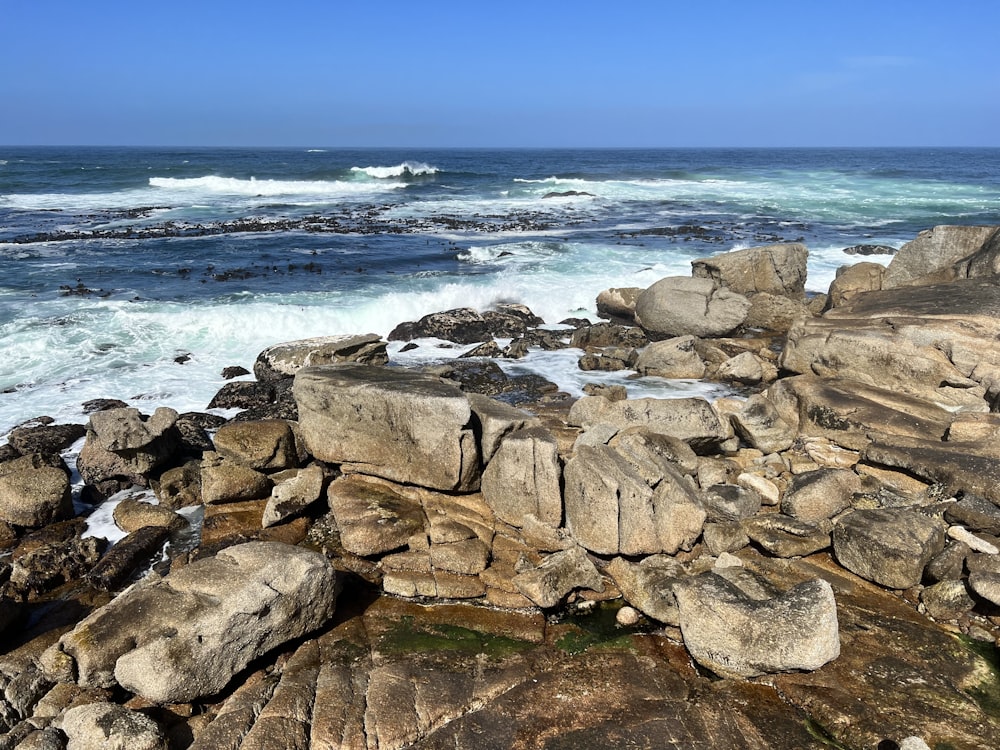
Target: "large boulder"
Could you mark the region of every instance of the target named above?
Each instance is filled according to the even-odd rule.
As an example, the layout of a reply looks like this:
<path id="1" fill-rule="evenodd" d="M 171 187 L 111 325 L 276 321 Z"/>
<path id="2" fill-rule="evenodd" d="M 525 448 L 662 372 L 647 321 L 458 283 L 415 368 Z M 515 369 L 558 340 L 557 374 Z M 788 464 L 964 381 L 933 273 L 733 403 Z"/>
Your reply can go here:
<path id="1" fill-rule="evenodd" d="M 0 521 L 29 528 L 39 528 L 54 521 L 66 519 L 73 515 L 69 476 L 61 469 L 42 464 L 27 457 L 0 464 Z"/>
<path id="2" fill-rule="evenodd" d="M 944 548 L 946 527 L 942 520 L 905 508 L 880 508 L 854 511 L 843 516 L 834 527 L 833 544 L 835 555 L 839 563 L 861 577 L 889 588 L 905 589 L 920 583 L 925 568 L 929 561 Z"/>
<path id="3" fill-rule="evenodd" d="M 782 243 L 729 252 L 708 258 L 692 261 L 692 275 L 697 278 L 711 279 L 717 285 L 747 296 L 762 293 L 799 298 L 803 296 L 806 278 L 808 250 L 802 243 Z"/>
<path id="4" fill-rule="evenodd" d="M 623 321 L 630 324 L 634 319 L 635 308 L 636 302 L 643 289 L 638 287 L 627 287 L 623 288 L 610 288 L 599 293 L 596 299 L 597 314 L 601 317 L 615 321 Z"/>
<path id="5" fill-rule="evenodd" d="M 706 367 L 695 347 L 697 339 L 693 336 L 682 336 L 651 343 L 640 352 L 635 368 L 640 374 L 668 378 L 701 378 L 705 375 Z"/>
<path id="6" fill-rule="evenodd" d="M 509 434 L 503 440 L 484 471 L 482 481 L 482 495 L 499 519 L 516 527 L 523 526 L 525 516 L 529 514 L 554 527 L 558 527 L 562 519 L 562 502 L 560 488 L 561 471 L 556 440 L 549 431 L 541 427 L 529 427 Z"/>
<path id="7" fill-rule="evenodd" d="M 920 283 L 922 277 L 927 277 L 945 269 L 980 250 L 998 231 L 998 226 L 965 226 L 943 225 L 922 232 L 913 240 L 902 246 L 892 259 L 887 269 L 883 283 L 885 289 Z"/>
<path id="8" fill-rule="evenodd" d="M 599 592 L 605 590 L 602 579 L 594 564 L 580 547 L 575 547 L 548 555 L 538 566 L 520 572 L 514 577 L 513 583 L 523 595 L 540 607 L 547 608 L 557 605 L 567 594 L 576 589 L 587 589 Z"/>
<path id="9" fill-rule="evenodd" d="M 714 572 L 679 581 L 672 586 L 679 610 L 679 620 L 685 646 L 698 663 L 722 676 L 739 678 L 786 671 L 815 670 L 839 656 L 840 648 L 836 601 L 830 584 L 819 578 L 799 584 L 782 593 L 772 591 L 768 584 L 736 578 L 734 582 Z"/>
<path id="10" fill-rule="evenodd" d="M 429 314 L 416 321 L 403 322 L 391 331 L 388 337 L 388 341 L 408 341 L 418 338 L 437 338 L 460 344 L 471 344 L 491 340 L 492 334 L 489 322 L 478 312 L 471 308 L 458 308 Z"/>
<path id="11" fill-rule="evenodd" d="M 406 370 L 347 364 L 305 368 L 296 374 L 293 392 L 298 405 L 300 430 L 311 455 L 320 460 L 342 465 L 342 471 L 371 474 L 400 482 L 449 491 L 470 491 L 479 487 L 479 456 L 469 401 L 459 388 L 433 377 Z"/>
<path id="12" fill-rule="evenodd" d="M 636 302 L 635 315 L 636 321 L 650 338 L 656 340 L 679 336 L 690 335 L 702 337 L 718 337 L 727 335 L 737 329 L 744 321 L 751 304 L 745 296 L 720 286 L 710 279 L 686 277 L 668 277 L 658 281 L 640 294 Z"/>
<path id="13" fill-rule="evenodd" d="M 260 381 L 272 381 L 294 376 L 296 372 L 304 367 L 345 362 L 355 362 L 372 365 L 385 365 L 388 360 L 385 342 L 376 334 L 342 335 L 313 338 L 281 343 L 268 347 L 259 354 L 254 365 L 254 375 Z"/>
<path id="14" fill-rule="evenodd" d="M 256 470 L 273 471 L 299 467 L 301 457 L 298 450 L 292 425 L 284 420 L 264 420 L 262 421 L 232 422 L 221 427 L 216 433 L 214 439 L 215 451 L 226 458 Z"/>
<path id="15" fill-rule="evenodd" d="M 157 408 L 151 416 L 142 415 L 138 409 L 129 407 L 112 409 L 93 413 L 89 420 L 86 440 L 78 458 L 77 467 L 85 482 L 94 485 L 109 480 L 118 480 L 121 485 L 137 484 L 148 487 L 148 475 L 169 460 L 178 448 L 181 437 L 176 427 L 178 412 L 166 407 Z"/>
<path id="16" fill-rule="evenodd" d="M 62 681 L 72 678 L 82 687 L 122 687 L 155 703 L 177 703 L 215 694 L 252 661 L 276 647 L 323 626 L 335 612 L 336 574 L 330 562 L 320 553 L 275 542 L 252 542 L 227 548 L 214 557 L 197 560 L 163 578 L 146 578 L 88 616 L 44 653 L 42 659 L 48 677 Z"/>
<path id="17" fill-rule="evenodd" d="M 848 266 L 843 266 L 838 269 L 834 280 L 828 289 L 827 308 L 841 307 L 860 293 L 882 290 L 886 267 L 880 264 L 871 262 L 863 262 Z"/>

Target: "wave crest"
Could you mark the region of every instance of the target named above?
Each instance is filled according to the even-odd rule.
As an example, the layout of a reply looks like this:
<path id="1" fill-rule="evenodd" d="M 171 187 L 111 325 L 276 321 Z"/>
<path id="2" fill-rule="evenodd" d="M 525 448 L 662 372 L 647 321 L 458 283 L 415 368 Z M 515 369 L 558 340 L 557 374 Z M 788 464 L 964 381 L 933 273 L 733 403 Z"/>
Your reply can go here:
<path id="1" fill-rule="evenodd" d="M 358 174 L 364 174 L 371 178 L 380 179 L 423 176 L 437 174 L 440 170 L 436 167 L 421 162 L 411 161 L 406 161 L 394 166 L 382 166 L 352 167 L 351 172 Z"/>
<path id="2" fill-rule="evenodd" d="M 290 180 L 257 179 L 253 177 L 246 179 L 214 176 L 191 178 L 151 177 L 148 182 L 151 187 L 177 191 L 190 190 L 204 193 L 249 196 L 317 195 L 335 197 L 353 194 L 371 192 L 372 187 L 344 181 Z M 378 190 L 388 190 L 406 187 L 404 183 L 398 182 L 391 183 L 387 182 L 378 184 Z"/>

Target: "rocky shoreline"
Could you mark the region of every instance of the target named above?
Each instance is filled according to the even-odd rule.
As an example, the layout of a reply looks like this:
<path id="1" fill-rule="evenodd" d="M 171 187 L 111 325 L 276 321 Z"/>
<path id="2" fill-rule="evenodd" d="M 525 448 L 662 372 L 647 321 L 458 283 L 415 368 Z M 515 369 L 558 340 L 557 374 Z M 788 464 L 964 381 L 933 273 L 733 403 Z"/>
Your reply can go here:
<path id="1" fill-rule="evenodd" d="M 991 748 L 1000 746 L 1000 415 L 1000 227 L 945 227 L 925 231 L 882 265 L 865 261 L 842 269 L 827 295 L 805 296 L 807 248 L 796 243 L 761 246 L 694 261 L 690 277 L 668 277 L 645 289 L 609 289 L 596 300 L 605 323 L 571 320 L 551 328 L 524 306 L 451 310 L 398 325 L 389 340 L 477 345 L 459 359 L 417 370 L 388 365 L 387 342 L 371 334 L 280 343 L 259 354 L 250 379 L 227 383 L 208 407 L 241 410 L 233 419 L 161 408 L 148 415 L 115 401 L 87 404 L 87 425 L 53 425 L 42 417 L 12 431 L 0 452 L 0 694 L 0 748 L 531 748 L 595 747 L 860 748 Z M 523 356 L 531 347 L 581 349 L 580 368 L 729 383 L 738 397 L 631 400 L 621 387 L 594 386 L 575 400 L 537 376 L 508 377 L 494 360 Z M 111 498 L 122 539 L 113 545 L 88 533 L 85 512 Z M 74 465 L 84 486 L 74 498 L 66 453 L 82 444 Z"/>

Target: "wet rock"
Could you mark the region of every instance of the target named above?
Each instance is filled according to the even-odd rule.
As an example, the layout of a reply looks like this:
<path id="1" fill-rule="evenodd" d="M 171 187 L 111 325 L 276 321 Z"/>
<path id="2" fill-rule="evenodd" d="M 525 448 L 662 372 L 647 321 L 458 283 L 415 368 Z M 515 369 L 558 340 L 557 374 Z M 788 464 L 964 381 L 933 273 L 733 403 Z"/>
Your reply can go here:
<path id="1" fill-rule="evenodd" d="M 636 349 L 644 346 L 650 342 L 641 329 L 635 326 L 625 326 L 612 323 L 588 323 L 573 332 L 570 341 L 570 347 L 583 349 L 594 348 L 599 349 L 613 347 L 625 349 Z"/>
<path id="2" fill-rule="evenodd" d="M 67 519 L 73 515 L 69 478 L 66 472 L 61 469 L 48 466 L 36 467 L 21 459 L 0 464 L 0 521 L 28 528 L 39 528 L 55 521 Z"/>
<path id="3" fill-rule="evenodd" d="M 85 401 L 82 405 L 82 410 L 84 414 L 89 415 L 95 412 L 121 408 L 128 408 L 128 404 L 124 401 L 117 399 L 108 399 L 103 398 Z"/>
<path id="4" fill-rule="evenodd" d="M 604 587 L 600 574 L 582 548 L 576 547 L 567 550 L 548 555 L 537 567 L 519 573 L 514 577 L 513 582 L 520 592 L 538 606 L 544 608 L 556 606 L 570 592 L 577 589 L 587 589 L 600 592 Z"/>
<path id="5" fill-rule="evenodd" d="M 740 677 L 795 670 L 815 670 L 839 656 L 840 646 L 836 601 L 830 584 L 821 579 L 809 580 L 771 598 L 761 598 L 755 591 L 742 589 L 716 573 L 707 573 L 675 583 L 673 589 L 678 604 L 680 625 L 686 648 L 700 664 L 723 676 Z"/>
<path id="6" fill-rule="evenodd" d="M 923 589 L 920 595 L 920 599 L 925 608 L 928 615 L 938 620 L 951 620 L 956 619 L 973 608 L 975 603 L 968 594 L 965 583 L 960 580 L 944 580 Z"/>
<path id="7" fill-rule="evenodd" d="M 160 703 L 188 701 L 218 692 L 252 660 L 281 644 L 325 625 L 334 612 L 336 576 L 329 562 L 319 553 L 274 542 L 253 542 L 225 549 L 216 556 L 191 563 L 161 580 L 147 578 L 83 620 L 44 654 L 43 661 L 48 675 L 62 678 L 75 673 L 79 684 L 86 686 L 111 686 L 117 683 L 148 700 Z"/>
<path id="8" fill-rule="evenodd" d="M 766 293 L 798 298 L 803 296 L 806 277 L 806 264 L 808 252 L 805 246 L 799 243 L 783 243 L 733 251 L 709 258 L 692 261 L 692 275 L 696 278 L 710 279 L 719 286 L 744 295 Z"/>
<path id="9" fill-rule="evenodd" d="M 906 589 L 919 583 L 928 562 L 944 548 L 945 525 L 939 520 L 908 509 L 882 508 L 854 511 L 843 516 L 834 527 L 833 538 L 834 552 L 840 564 L 863 578 L 893 589 Z"/>
<path id="10" fill-rule="evenodd" d="M 96 588 L 103 591 L 114 591 L 121 587 L 140 566 L 147 566 L 154 554 L 159 552 L 169 537 L 169 530 L 162 526 L 144 526 L 132 532 L 115 544 L 87 574 L 87 581 Z"/>
<path id="11" fill-rule="evenodd" d="M 235 378 L 249 375 L 252 373 L 243 366 L 227 366 L 221 372 L 222 379 L 231 380 Z"/>
<path id="12" fill-rule="evenodd" d="M 563 518 L 560 486 L 561 470 L 556 439 L 543 427 L 530 427 L 510 433 L 503 439 L 483 473 L 482 484 L 483 497 L 499 519 L 516 527 L 522 526 L 524 517 L 530 514 L 545 523 L 557 528 Z"/>
<path id="13" fill-rule="evenodd" d="M 860 255 L 864 256 L 877 255 L 892 255 L 896 253 L 897 249 L 890 246 L 873 244 L 860 244 L 842 249 L 844 253 L 850 255 Z"/>
<path id="14" fill-rule="evenodd" d="M 744 322 L 751 303 L 742 295 L 717 286 L 712 280 L 704 278 L 668 277 L 655 283 L 639 295 L 636 305 L 635 319 L 649 338 L 655 340 L 687 335 L 702 337 L 716 337 L 729 335 Z"/>
<path id="15" fill-rule="evenodd" d="M 600 317 L 609 319 L 613 321 L 623 321 L 630 325 L 634 320 L 634 314 L 636 301 L 639 295 L 643 290 L 637 287 L 627 287 L 625 288 L 610 288 L 599 293 L 596 299 L 596 305 L 597 313 Z"/>
<path id="16" fill-rule="evenodd" d="M 133 408 L 103 410 L 93 413 L 90 418 L 86 440 L 78 459 L 77 466 L 85 482 L 93 485 L 106 480 L 114 480 L 127 487 L 130 483 L 148 487 L 148 475 L 171 459 L 179 449 L 179 434 L 176 428 L 178 413 L 172 409 L 160 407 L 149 418 Z"/>
<path id="17" fill-rule="evenodd" d="M 216 453 L 206 453 L 201 464 L 201 499 L 206 504 L 238 502 L 269 497 L 273 486 L 272 482 L 265 474 L 225 458 Z"/>
<path id="18" fill-rule="evenodd" d="M 9 576 L 9 590 L 13 595 L 26 598 L 49 591 L 64 583 L 81 578 L 98 562 L 106 545 L 105 539 L 81 536 L 87 527 L 84 519 L 73 519 L 52 524 L 24 536 L 12 552 Z"/>
<path id="19" fill-rule="evenodd" d="M 492 336 L 489 326 L 481 314 L 470 308 L 459 308 L 447 311 L 429 314 L 414 322 L 403 322 L 391 331 L 388 337 L 388 341 L 408 341 L 418 338 L 437 338 L 460 344 L 471 344 L 489 340 Z"/>
<path id="20" fill-rule="evenodd" d="M 30 427 L 17 427 L 8 436 L 8 443 L 22 455 L 28 455 L 34 453 L 47 455 L 58 454 L 69 448 L 78 440 L 86 435 L 86 429 L 83 425 L 75 424 L 66 424 L 62 425 L 42 425 Z"/>
<path id="21" fill-rule="evenodd" d="M 468 400 L 460 390 L 435 378 L 412 372 L 355 365 L 338 365 L 303 369 L 296 375 L 294 390 L 300 413 L 299 426 L 309 452 L 319 460 L 342 464 L 343 471 L 367 473 L 393 480 L 436 489 L 463 491 L 473 490 L 479 487 L 479 454 L 472 424 L 472 412 Z"/>
<path id="22" fill-rule="evenodd" d="M 303 367 L 348 362 L 354 362 L 376 366 L 385 365 L 388 361 L 385 342 L 376 334 L 319 337 L 282 343 L 267 348 L 259 354 L 254 364 L 254 374 L 258 381 L 269 382 L 291 377 Z"/>
<path id="23" fill-rule="evenodd" d="M 460 356 L 460 358 L 495 358 L 503 355 L 503 351 L 495 341 L 491 340 L 480 345 Z"/>

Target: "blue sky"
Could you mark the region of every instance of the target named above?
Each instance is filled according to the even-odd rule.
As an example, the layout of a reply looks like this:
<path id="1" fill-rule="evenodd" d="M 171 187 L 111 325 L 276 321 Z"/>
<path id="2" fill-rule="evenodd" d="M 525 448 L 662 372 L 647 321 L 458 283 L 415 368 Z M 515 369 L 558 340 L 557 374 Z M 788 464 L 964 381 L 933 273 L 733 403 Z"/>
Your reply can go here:
<path id="1" fill-rule="evenodd" d="M 1000 146 L 1000 59 L 995 52 L 1000 5 L 996 0 L 817 2 L 695 0 L 650 2 L 442 1 L 336 2 L 192 0 L 108 1 L 0 0 L 0 144 L 383 146 Z"/>

